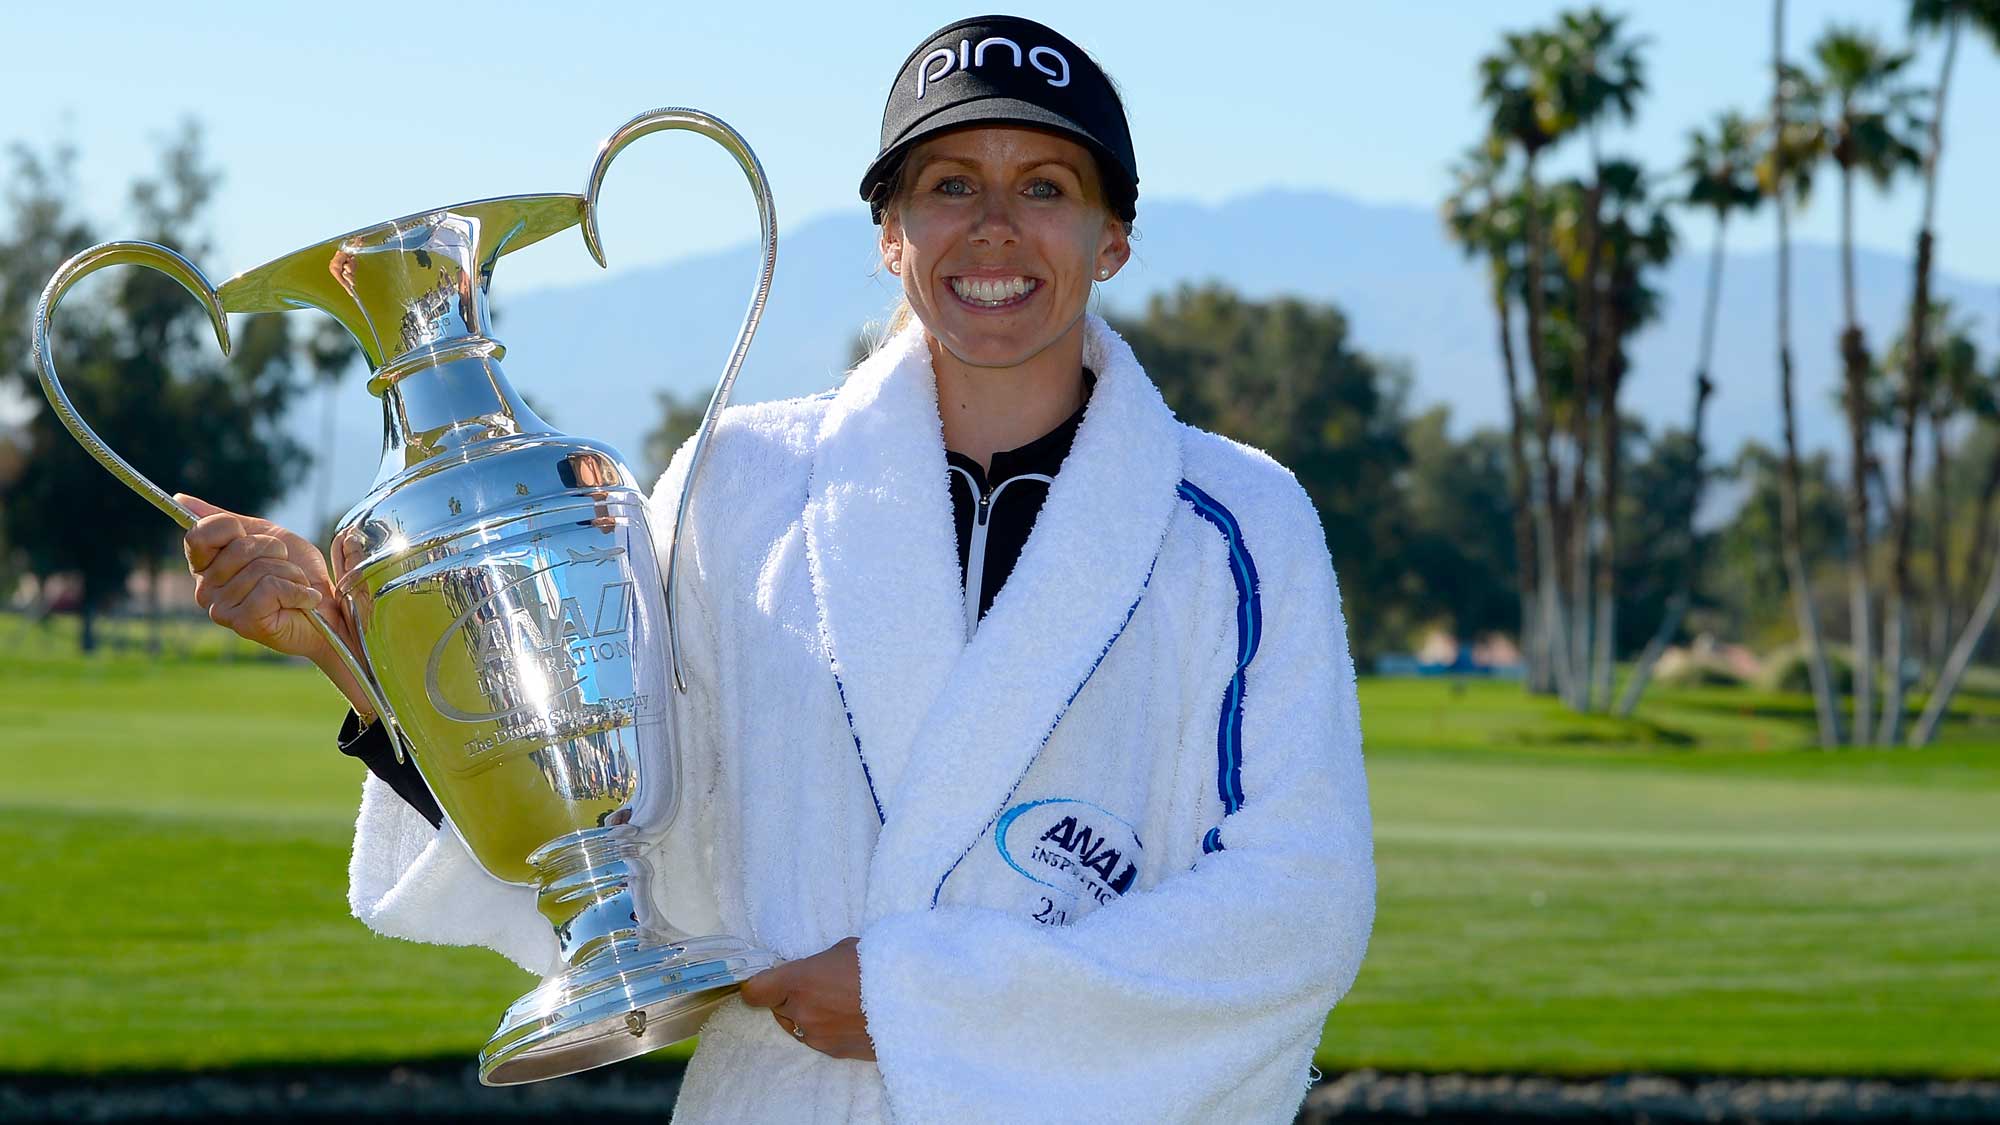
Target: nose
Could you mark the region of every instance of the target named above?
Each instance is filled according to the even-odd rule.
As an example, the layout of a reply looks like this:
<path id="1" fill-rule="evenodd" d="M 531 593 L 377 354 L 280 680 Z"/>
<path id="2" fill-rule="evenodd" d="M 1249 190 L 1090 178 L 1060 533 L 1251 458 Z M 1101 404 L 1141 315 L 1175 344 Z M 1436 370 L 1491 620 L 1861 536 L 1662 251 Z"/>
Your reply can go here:
<path id="1" fill-rule="evenodd" d="M 1008 245 L 1018 242 L 1018 228 L 1014 211 L 1016 201 L 1010 192 L 986 192 L 981 194 L 978 211 L 969 236 L 972 245 L 991 247 L 998 245 Z"/>

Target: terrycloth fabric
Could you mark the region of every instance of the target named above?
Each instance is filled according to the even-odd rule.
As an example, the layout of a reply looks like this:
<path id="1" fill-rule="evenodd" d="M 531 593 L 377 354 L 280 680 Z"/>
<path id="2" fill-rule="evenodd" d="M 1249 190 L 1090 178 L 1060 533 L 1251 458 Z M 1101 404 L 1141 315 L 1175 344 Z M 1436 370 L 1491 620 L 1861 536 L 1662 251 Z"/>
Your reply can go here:
<path id="1" fill-rule="evenodd" d="M 706 1026 L 676 1108 L 676 1122 L 1290 1121 L 1301 1100 L 1325 1016 L 1356 978 L 1375 912 L 1371 831 L 1353 676 L 1333 573 L 1314 508 L 1290 474 L 1258 452 L 1177 423 L 1121 339 L 1092 317 L 1084 362 L 1099 374 L 1083 422 L 1014 571 L 968 644 L 933 371 L 914 328 L 857 368 L 835 395 L 730 409 L 715 432 L 688 528 L 690 693 L 676 714 L 689 760 L 681 819 L 655 858 L 662 904 L 683 927 L 718 926 L 795 958 L 859 934 L 862 998 L 880 1062 L 835 1061 L 791 1040 L 765 1012 L 728 1003 Z M 356 832 L 355 911 L 379 931 L 424 940 L 493 946 L 525 966 L 548 963 L 555 947 L 527 892 L 481 874 L 449 832 L 435 833 L 385 789 L 369 788 Z M 663 538 L 686 473 L 685 449 L 655 490 L 652 519 Z"/>

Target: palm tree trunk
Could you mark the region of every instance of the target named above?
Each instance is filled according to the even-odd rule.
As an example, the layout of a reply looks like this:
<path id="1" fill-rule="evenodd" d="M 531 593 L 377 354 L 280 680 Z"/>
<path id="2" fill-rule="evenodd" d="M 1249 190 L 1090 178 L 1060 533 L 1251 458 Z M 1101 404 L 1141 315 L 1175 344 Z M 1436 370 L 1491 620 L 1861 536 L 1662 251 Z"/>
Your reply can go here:
<path id="1" fill-rule="evenodd" d="M 1931 533 L 1932 565 L 1930 644 L 1926 663 L 1934 677 L 1946 657 L 1954 613 L 1948 558 L 1949 492 L 1949 469 L 1946 448 L 1946 413 L 1934 408 L 1929 414 L 1933 459 L 1931 496 L 1932 500 Z"/>
<path id="2" fill-rule="evenodd" d="M 1707 402 L 1714 390 L 1710 369 L 1724 259 L 1723 252 L 1727 214 L 1718 208 L 1704 309 L 1691 429 L 1693 474 L 1684 530 L 1686 541 L 1683 569 L 1657 629 L 1640 656 L 1616 709 L 1620 717 L 1630 717 L 1644 692 L 1659 658 L 1678 632 L 1683 617 L 1692 600 L 1692 588 L 1697 576 L 1700 555 L 1696 521 L 1705 485 L 1703 429 Z"/>
<path id="3" fill-rule="evenodd" d="M 1881 721 L 1876 741 L 1884 745 L 1895 745 L 1900 738 L 1903 706 L 1903 669 L 1908 628 L 1908 606 L 1912 595 L 1909 564 L 1913 538 L 1913 515 L 1916 496 L 1914 477 L 1914 451 L 1919 404 L 1914 388 L 1906 384 L 1901 397 L 1900 499 L 1893 505 L 1894 529 L 1891 593 L 1883 638 L 1884 650 L 1883 667 L 1886 678 Z"/>
<path id="4" fill-rule="evenodd" d="M 1558 697 L 1567 705 L 1573 703 L 1577 659 L 1569 632 L 1572 615 L 1569 600 L 1569 586 L 1573 511 L 1561 488 L 1561 466 L 1556 446 L 1544 446 L 1543 456 L 1545 484 L 1549 495 L 1545 502 L 1550 512 L 1548 523 L 1551 537 L 1542 572 L 1554 609 L 1544 609 L 1543 618 L 1551 627 L 1550 643 Z"/>
<path id="5" fill-rule="evenodd" d="M 318 468 L 312 517 L 322 527 L 330 525 L 338 514 L 332 510 L 332 488 L 337 448 L 336 429 L 338 386 L 333 378 L 324 378 L 322 384 L 320 448 L 318 454 Z M 319 528 L 306 528 L 304 533 L 310 538 L 318 533 Z"/>
<path id="6" fill-rule="evenodd" d="M 1678 584 L 1665 605 L 1661 622 L 1639 657 L 1616 706 L 1615 712 L 1619 718 L 1629 718 L 1647 688 L 1658 661 L 1677 633 L 1691 601 L 1691 593 L 1683 583 Z"/>
<path id="7" fill-rule="evenodd" d="M 89 575 L 85 574 L 82 579 L 78 606 L 79 620 L 79 651 L 87 656 L 95 652 L 97 647 L 96 625 L 96 593 Z"/>
<path id="8" fill-rule="evenodd" d="M 1910 743 L 1913 747 L 1928 746 L 1935 736 L 1936 730 L 1980 644 L 2000 602 L 2000 553 L 1996 551 L 1982 596 L 1960 636 L 1911 734 Z"/>
<path id="9" fill-rule="evenodd" d="M 1850 632 L 1854 670 L 1852 740 L 1857 746 L 1867 742 L 1874 727 L 1873 694 L 1875 671 L 1873 661 L 1872 595 L 1869 586 L 1869 416 L 1867 386 L 1869 358 L 1857 311 L 1853 256 L 1853 195 L 1851 170 L 1841 168 L 1841 269 L 1845 326 L 1838 341 L 1845 373 L 1845 403 L 1849 432 L 1850 487 L 1846 507 Z"/>
<path id="10" fill-rule="evenodd" d="M 1828 750 L 1841 742 L 1841 733 L 1815 607 L 1813 603 L 1802 544 L 1799 509 L 1800 478 L 1795 416 L 1793 371 L 1790 344 L 1790 250 L 1783 145 L 1777 147 L 1774 203 L 1778 222 L 1777 325 L 1784 449 L 1781 497 L 1782 550 L 1801 635 L 1806 648 L 1821 745 Z M 1773 93 L 1772 121 L 1781 127 L 1785 119 L 1783 95 L 1783 56 L 1784 0 L 1774 0 Z"/>
<path id="11" fill-rule="evenodd" d="M 163 615 L 160 593 L 160 558 L 156 555 L 149 555 L 143 565 L 147 586 L 147 637 L 146 648 L 149 656 L 157 658 L 162 650 Z"/>
<path id="12" fill-rule="evenodd" d="M 1559 572 L 1555 525 L 1559 508 L 1557 473 L 1554 461 L 1551 398 L 1545 359 L 1543 330 L 1546 298 L 1543 275 L 1544 255 L 1535 170 L 1535 153 L 1529 152 L 1524 163 L 1522 191 L 1524 198 L 1528 296 L 1527 307 L 1527 346 L 1536 392 L 1536 426 L 1540 457 L 1542 505 L 1546 517 L 1538 522 L 1539 558 L 1546 563 L 1538 568 L 1538 593 L 1543 633 L 1549 646 L 1550 662 L 1559 691 L 1567 698 L 1571 695 L 1573 679 Z"/>
<path id="13" fill-rule="evenodd" d="M 1914 437 L 1919 400 L 1919 387 L 1928 359 L 1931 267 L 1934 253 L 1933 223 L 1946 93 L 1957 47 L 1959 19 L 1954 17 L 1950 22 L 1924 165 L 1924 204 L 1918 234 L 1905 352 L 1902 469 L 1903 498 L 1897 514 L 1889 623 L 1885 632 L 1885 660 L 1888 682 L 1879 742 L 1892 746 L 1900 740 L 1902 713 L 1902 663 L 1911 590 L 1909 560 L 1916 489 L 1912 478 Z"/>
<path id="14" fill-rule="evenodd" d="M 1972 592 L 1970 585 L 1978 574 L 1984 573 L 1987 548 L 1993 544 L 1994 532 L 1995 500 L 2000 494 L 2000 443 L 1996 443 L 1978 499 L 1972 539 L 1967 543 L 1960 571 L 1967 586 L 1953 599 L 1956 604 L 1965 604 L 1971 600 Z"/>
<path id="15" fill-rule="evenodd" d="M 1593 566 L 1607 565 L 1599 552 L 1602 521 L 1608 518 L 1601 486 L 1606 464 L 1599 460 L 1599 488 L 1593 491 L 1590 467 L 1593 431 L 1615 423 L 1599 414 L 1598 393 L 1604 374 L 1600 367 L 1599 344 L 1602 327 L 1599 311 L 1602 247 L 1600 210 L 1602 194 L 1601 162 L 1598 158 L 1595 129 L 1588 131 L 1591 150 L 1592 181 L 1585 194 L 1584 273 L 1577 290 L 1577 321 L 1580 328 L 1574 362 L 1576 377 L 1572 393 L 1571 438 L 1575 458 L 1571 467 L 1571 503 L 1575 511 L 1572 547 L 1572 648 L 1578 668 L 1577 697 L 1571 704 L 1583 713 L 1594 710 L 1597 704 L 1598 658 L 1596 638 L 1603 624 L 1592 617 Z"/>
<path id="16" fill-rule="evenodd" d="M 1615 370 L 1617 360 L 1602 373 L 1598 433 L 1600 440 L 1599 460 L 1601 480 L 1595 578 L 1597 603 L 1593 617 L 1594 651 L 1592 665 L 1595 681 L 1594 698 L 1607 710 L 1611 707 L 1615 656 L 1616 590 L 1616 518 L 1620 484 L 1620 429 L 1616 404 L 1622 372 Z"/>
<path id="17" fill-rule="evenodd" d="M 1996 446 L 1979 500 L 1977 523 L 1973 542 L 1968 544 L 1967 575 L 1973 574 L 1972 561 L 1983 556 L 1991 556 L 1984 592 L 1968 619 L 1911 734 L 1910 745 L 1920 747 L 1929 745 L 1962 680 L 1963 675 L 1983 641 L 1996 609 L 2000 607 L 2000 545 L 1993 542 L 1993 516 L 1995 494 L 2000 492 L 2000 446 Z"/>
<path id="18" fill-rule="evenodd" d="M 1511 309 L 1503 272 L 1495 279 L 1494 298 L 1509 418 L 1510 498 L 1512 502 L 1520 612 L 1520 646 L 1528 670 L 1523 683 L 1530 693 L 1544 694 L 1551 690 L 1553 682 L 1545 636 L 1537 621 L 1537 589 L 1536 522 L 1546 520 L 1546 514 L 1530 500 L 1531 480 L 1525 448 L 1526 442 L 1512 338 Z"/>
<path id="19" fill-rule="evenodd" d="M 1595 526 L 1595 497 L 1587 480 L 1589 453 L 1589 417 L 1592 388 L 1589 378 L 1582 379 L 1572 395 L 1570 490 L 1570 596 L 1572 672 L 1572 708 L 1585 713 L 1592 709 L 1591 622 L 1590 614 L 1592 543 Z"/>

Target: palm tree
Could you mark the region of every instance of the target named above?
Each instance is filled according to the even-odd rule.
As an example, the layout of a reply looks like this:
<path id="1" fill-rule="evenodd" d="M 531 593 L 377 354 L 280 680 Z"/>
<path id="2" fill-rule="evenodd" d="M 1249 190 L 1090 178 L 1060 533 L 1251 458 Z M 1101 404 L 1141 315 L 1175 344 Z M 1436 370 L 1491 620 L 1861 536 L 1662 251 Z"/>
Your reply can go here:
<path id="1" fill-rule="evenodd" d="M 1509 419 L 1510 486 L 1517 561 L 1522 648 L 1528 659 L 1529 673 L 1524 682 L 1529 692 L 1546 693 L 1554 687 L 1545 631 L 1539 627 L 1536 598 L 1538 562 L 1536 552 L 1537 528 L 1548 520 L 1547 510 L 1530 498 L 1531 481 L 1512 333 L 1512 290 L 1520 273 L 1514 262 L 1520 249 L 1523 213 L 1518 196 L 1510 196 L 1503 184 L 1507 157 L 1503 141 L 1493 137 L 1469 149 L 1453 169 L 1455 187 L 1442 206 L 1446 228 L 1468 256 L 1481 255 L 1487 260 Z"/>
<path id="2" fill-rule="evenodd" d="M 1944 31 L 1945 49 L 1930 118 L 1927 142 L 1922 161 L 1924 186 L 1921 216 L 1917 236 L 1903 370 L 1905 392 L 1914 393 L 1928 358 L 1926 352 L 1931 333 L 1924 325 L 1931 309 L 1930 284 L 1935 247 L 1933 224 L 1938 170 L 1942 155 L 1944 111 L 1962 26 L 1969 18 L 2000 47 L 2000 0 L 1911 0 L 1908 20 L 1913 31 Z M 1909 559 L 1914 493 L 1910 484 L 1911 450 L 1917 405 L 1913 399 L 1905 405 L 1903 444 L 1904 497 L 1897 514 L 1889 631 L 1884 640 L 1891 654 L 1884 662 L 1890 667 L 1890 706 L 1885 708 L 1879 741 L 1894 745 L 1900 733 L 1901 657 L 1910 590 Z M 1938 594 L 1933 605 L 1933 650 L 1949 628 L 1947 585 L 1942 565 L 1943 524 L 1934 533 Z M 1942 430 L 1933 411 L 1933 439 L 1938 463 L 1942 463 Z M 1942 479 L 1934 483 L 1941 497 Z"/>
<path id="3" fill-rule="evenodd" d="M 1947 429 L 1953 419 L 1965 412 L 1982 421 L 1991 421 L 1995 414 L 1991 391 L 1978 370 L 1978 356 L 1968 323 L 1953 317 L 1949 304 L 1941 301 L 1934 306 L 1929 320 L 1924 382 L 1928 390 L 1924 410 L 1932 450 L 1931 491 L 1932 506 L 1931 523 L 1932 570 L 1929 663 L 1934 669 L 1941 668 L 1949 647 L 1954 619 L 1951 581 L 1948 562 L 1950 481 Z M 1985 513 L 1990 513 L 1991 489 L 1981 497 Z M 1968 578 L 1977 571 L 1967 570 Z"/>
<path id="4" fill-rule="evenodd" d="M 1933 675 L 1941 668 L 1950 644 L 1950 631 L 1954 619 L 1953 586 L 1949 569 L 1949 519 L 1950 482 L 1947 429 L 1951 421 L 1966 408 L 1967 388 L 1948 386 L 1941 377 L 1936 383 L 1926 414 L 1932 450 L 1930 539 L 1931 551 L 1930 622 L 1925 663 Z"/>
<path id="5" fill-rule="evenodd" d="M 1766 158 L 1760 169 L 1760 180 L 1777 216 L 1777 343 L 1784 444 L 1780 494 L 1782 550 L 1812 684 L 1821 747 L 1829 749 L 1841 743 L 1840 721 L 1804 557 L 1800 515 L 1801 474 L 1797 440 L 1793 369 L 1790 342 L 1790 256 L 1788 196 L 1802 196 L 1810 189 L 1812 161 L 1822 140 L 1818 128 L 1800 121 L 1796 103 L 1817 101 L 1803 75 L 1783 61 L 1785 0 L 1773 0 L 1773 90 Z"/>
<path id="6" fill-rule="evenodd" d="M 1972 595 L 1972 585 L 1984 571 L 1988 551 L 1994 541 L 1996 497 L 2000 497 L 2000 441 L 1993 446 L 1978 495 L 1972 533 L 1966 542 L 1958 572 L 1963 586 L 1955 585 L 1950 600 L 1953 607 L 1967 605 Z M 1996 366 L 1994 376 L 1990 379 L 1975 376 L 1965 394 L 1964 406 L 1978 425 L 1990 427 L 2000 424 L 2000 386 L 2000 366 Z"/>
<path id="7" fill-rule="evenodd" d="M 358 352 L 352 339 L 336 321 L 322 317 L 303 343 L 304 360 L 322 394 L 319 445 L 316 455 L 317 469 L 311 518 L 317 522 L 310 534 L 319 529 L 331 528 L 340 513 L 333 509 L 332 486 L 337 450 L 337 409 L 340 379 L 353 365 Z"/>
<path id="8" fill-rule="evenodd" d="M 1658 316 L 1660 300 L 1657 291 L 1648 285 L 1645 277 L 1671 260 L 1677 240 L 1664 203 L 1656 200 L 1644 170 L 1630 160 L 1609 160 L 1599 165 L 1601 215 L 1597 237 L 1604 289 L 1595 303 L 1601 318 L 1601 367 L 1594 380 L 1599 393 L 1600 419 L 1597 427 L 1601 517 L 1594 625 L 1597 650 L 1592 666 L 1598 678 L 1597 695 L 1608 710 L 1611 702 L 1612 640 L 1616 634 L 1616 513 L 1620 506 L 1623 430 L 1618 409 L 1619 395 L 1630 367 L 1627 343 L 1634 332 Z"/>
<path id="9" fill-rule="evenodd" d="M 1995 491 L 2000 488 L 2000 446 L 1996 446 L 1980 503 L 1974 543 L 1968 553 L 1968 564 L 1984 549 L 1991 558 L 1982 595 L 1960 633 L 1909 738 L 1910 746 L 1921 747 L 1929 744 L 1991 622 L 1996 609 L 2000 607 L 2000 550 L 1994 550 L 1992 512 Z M 2000 399 L 2000 363 L 1988 377 L 1977 376 L 1977 351 L 1964 327 L 1953 328 L 1933 347 L 1939 383 L 1963 382 L 1969 388 L 1966 396 L 1976 417 L 1989 424 L 2000 414 L 1995 402 Z"/>
<path id="10" fill-rule="evenodd" d="M 1827 30 L 1813 46 L 1819 85 L 1830 103 L 1826 126 L 1829 154 L 1839 172 L 1841 191 L 1841 268 L 1844 325 L 1839 341 L 1844 373 L 1843 398 L 1849 426 L 1848 569 L 1852 644 L 1854 651 L 1854 743 L 1868 740 L 1873 713 L 1872 598 L 1868 580 L 1870 447 L 1867 402 L 1872 361 L 1858 317 L 1853 258 L 1853 180 L 1860 172 L 1885 189 L 1899 172 L 1921 164 L 1921 154 L 1910 139 L 1914 126 L 1913 103 L 1920 93 L 1903 82 L 1902 73 L 1912 59 L 1910 52 L 1889 50 L 1863 30 L 1838 26 Z M 1900 705 L 1900 666 L 1902 622 L 1899 617 L 1884 630 L 1889 646 L 1891 700 L 1885 700 L 1885 718 Z"/>
<path id="11" fill-rule="evenodd" d="M 1535 427 L 1540 454 L 1540 502 L 1550 518 L 1538 522 L 1538 601 L 1540 624 L 1560 692 L 1568 699 L 1575 700 L 1577 673 L 1567 635 L 1554 523 L 1560 504 L 1555 465 L 1551 392 L 1545 349 L 1546 294 L 1543 275 L 1546 250 L 1536 172 L 1540 155 L 1567 131 L 1556 104 L 1548 62 L 1558 46 L 1545 31 L 1507 33 L 1499 50 L 1479 60 L 1480 98 L 1489 110 L 1490 134 L 1522 153 L 1521 187 L 1525 262 L 1527 351 L 1536 395 Z"/>
<path id="12" fill-rule="evenodd" d="M 1968 21 L 1987 35 L 1996 48 L 2000 50 L 2000 0 L 1910 0 L 1909 24 L 1912 31 L 1944 32 L 1945 48 L 1929 124 L 1928 144 L 1923 157 L 1924 192 L 1914 269 L 1908 331 L 1914 340 L 1923 338 L 1918 328 L 1929 306 L 1928 291 L 1934 252 L 1933 226 L 1938 168 L 1942 157 L 1944 111 L 1962 26 Z M 1921 363 L 1921 354 L 1914 350 L 1908 358 L 1913 366 Z"/>
<path id="13" fill-rule="evenodd" d="M 1688 180 L 1686 205 L 1707 209 L 1715 219 L 1694 387 L 1692 441 L 1695 473 L 1687 515 L 1685 558 L 1682 572 L 1656 631 L 1641 655 L 1619 703 L 1618 714 L 1629 717 L 1644 692 L 1657 661 L 1676 634 L 1692 598 L 1692 583 L 1699 566 L 1698 540 L 1694 525 L 1705 483 L 1703 434 L 1706 404 L 1716 388 L 1711 376 L 1715 326 L 1723 273 L 1725 236 L 1731 214 L 1754 211 L 1763 198 L 1756 176 L 1757 157 L 1753 124 L 1732 110 L 1717 115 L 1710 133 L 1697 128 L 1689 134 L 1689 151 L 1681 167 Z"/>
<path id="14" fill-rule="evenodd" d="M 1948 303 L 1932 304 L 1917 334 L 1904 333 L 1891 348 L 1884 367 L 1896 376 L 1898 385 L 1885 413 L 1901 432 L 1900 495 L 1884 490 L 1895 498 L 1891 612 L 1886 632 L 1884 668 L 1888 673 L 1888 691 L 1877 742 L 1894 746 L 1901 738 L 1903 675 L 1911 606 L 1914 602 L 1910 570 L 1917 496 L 1914 456 L 1918 423 L 1928 421 L 1933 449 L 1933 594 L 1931 636 L 1934 662 L 1941 662 L 1946 629 L 1948 576 L 1945 563 L 1947 466 L 1945 454 L 1945 430 L 1948 419 L 1970 404 L 1976 392 L 1976 351 L 1966 325 L 1953 319 Z"/>
<path id="15" fill-rule="evenodd" d="M 1623 18 L 1595 8 L 1560 14 L 1545 63 L 1552 71 L 1556 118 L 1585 136 L 1590 150 L 1591 175 L 1582 210 L 1581 278 L 1577 292 L 1578 355 L 1573 364 L 1579 381 L 1571 421 L 1577 455 L 1573 461 L 1571 494 L 1577 531 L 1572 542 L 1573 650 L 1582 664 L 1579 709 L 1591 710 L 1597 697 L 1609 702 L 1613 639 L 1606 607 L 1611 604 L 1614 507 L 1601 491 L 1593 513 L 1587 471 L 1593 422 L 1603 450 L 1615 447 L 1618 424 L 1615 397 L 1605 375 L 1609 343 L 1603 309 L 1604 266 L 1602 228 L 1606 186 L 1605 166 L 1600 153 L 1600 126 L 1612 116 L 1629 123 L 1646 88 L 1640 40 L 1623 37 Z M 1597 563 L 1598 611 L 1595 621 L 1590 610 L 1593 556 Z M 1600 481 L 1608 480 L 1613 468 L 1600 460 Z"/>

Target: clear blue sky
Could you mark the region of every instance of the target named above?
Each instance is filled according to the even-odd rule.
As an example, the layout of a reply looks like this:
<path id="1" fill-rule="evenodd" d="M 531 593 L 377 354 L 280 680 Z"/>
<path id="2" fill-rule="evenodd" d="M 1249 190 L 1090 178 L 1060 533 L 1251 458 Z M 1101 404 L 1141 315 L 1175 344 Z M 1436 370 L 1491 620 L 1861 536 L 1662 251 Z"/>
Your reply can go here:
<path id="1" fill-rule="evenodd" d="M 8 4 L 0 13 L 0 140 L 42 145 L 66 135 L 80 144 L 84 202 L 107 237 L 123 233 L 125 186 L 153 164 L 160 140 L 188 114 L 206 123 L 211 157 L 226 171 L 207 269 L 218 278 L 351 227 L 459 199 L 523 191 L 578 191 L 597 140 L 632 113 L 664 103 L 700 106 L 727 118 L 750 138 L 773 178 L 782 224 L 858 206 L 853 183 L 875 148 L 881 102 L 898 62 L 926 33 L 978 4 L 703 3 L 443 5 L 344 0 L 309 4 Z M 1217 200 L 1270 185 L 1329 188 L 1370 200 L 1433 206 L 1446 184 L 1445 166 L 1479 129 L 1472 64 L 1502 30 L 1542 21 L 1563 5 L 1545 0 L 1428 0 L 1417 2 L 1058 4 L 1034 1 L 1010 9 L 1056 25 L 1099 57 L 1126 91 L 1146 196 Z M 1651 38 L 1652 94 L 1637 127 L 1608 144 L 1659 167 L 1678 161 L 1685 131 L 1726 105 L 1755 110 L 1767 98 L 1768 4 L 1732 0 L 1648 0 L 1611 5 Z M 727 158 L 687 136 L 650 139 L 621 160 L 607 193 L 605 230 L 614 270 L 747 239 L 753 214 Z M 1981 116 L 2000 104 L 2000 61 L 1985 41 L 1968 39 L 1953 88 L 1940 216 L 1942 266 L 1973 277 L 2000 279 L 1999 140 Z M 1902 0 L 1793 0 L 1790 22 L 1795 51 L 1832 20 L 1858 23 L 1902 40 Z M 1907 254 L 1918 208 L 1913 186 L 1886 200 L 1864 192 L 1858 218 L 1863 243 Z M 594 271 L 578 241 L 563 239 L 519 256 L 505 283 L 513 288 L 576 279 Z M 1833 193 L 1825 191 L 1800 226 L 1804 237 L 1834 237 Z M 1742 247 L 1769 241 L 1768 218 L 1740 231 Z M 1940 52 L 1926 48 L 1915 73 L 1930 82 Z"/>

